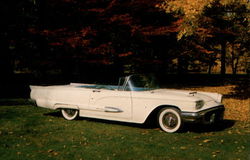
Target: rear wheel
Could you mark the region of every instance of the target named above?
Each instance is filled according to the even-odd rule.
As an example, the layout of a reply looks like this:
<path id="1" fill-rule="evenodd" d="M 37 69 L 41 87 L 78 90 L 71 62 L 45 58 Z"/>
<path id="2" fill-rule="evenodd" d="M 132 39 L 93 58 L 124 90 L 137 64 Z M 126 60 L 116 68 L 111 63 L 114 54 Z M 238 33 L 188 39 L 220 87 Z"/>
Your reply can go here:
<path id="1" fill-rule="evenodd" d="M 158 117 L 158 123 L 161 129 L 166 132 L 171 133 L 177 132 L 181 128 L 182 124 L 182 121 L 180 115 L 179 110 L 174 108 L 162 108 L 158 114 L 157 119 Z"/>
<path id="2" fill-rule="evenodd" d="M 61 109 L 61 112 L 63 116 L 66 120 L 73 120 L 77 118 L 78 116 L 78 110 L 74 109 Z"/>

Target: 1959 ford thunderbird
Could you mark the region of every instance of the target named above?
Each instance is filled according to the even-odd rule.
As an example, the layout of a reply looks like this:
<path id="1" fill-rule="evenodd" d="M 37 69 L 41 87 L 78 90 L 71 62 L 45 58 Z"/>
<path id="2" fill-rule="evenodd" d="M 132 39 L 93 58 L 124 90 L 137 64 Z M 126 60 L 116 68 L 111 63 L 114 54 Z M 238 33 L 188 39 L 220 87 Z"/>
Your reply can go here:
<path id="1" fill-rule="evenodd" d="M 148 117 L 154 115 L 161 129 L 166 132 L 172 133 L 178 131 L 184 123 L 188 121 L 193 122 L 200 122 L 208 124 L 213 124 L 223 119 L 224 109 L 222 102 L 222 95 L 217 93 L 184 91 L 169 89 L 164 89 L 154 88 L 151 78 L 140 75 L 131 75 L 129 76 L 120 78 L 118 85 L 106 85 L 88 84 L 72 83 L 68 85 L 52 86 L 30 86 L 31 90 L 31 99 L 35 101 L 38 106 L 53 109 L 60 109 L 64 118 L 68 120 L 72 120 L 78 117 L 87 117 L 135 123 L 144 123 Z"/>

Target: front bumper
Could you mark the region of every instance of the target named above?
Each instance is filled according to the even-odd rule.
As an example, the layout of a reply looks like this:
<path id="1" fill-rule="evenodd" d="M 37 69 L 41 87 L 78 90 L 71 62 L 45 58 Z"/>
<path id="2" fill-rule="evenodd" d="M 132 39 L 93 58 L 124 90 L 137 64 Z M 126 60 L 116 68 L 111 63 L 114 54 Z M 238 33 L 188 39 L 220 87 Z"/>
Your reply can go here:
<path id="1" fill-rule="evenodd" d="M 181 116 L 183 121 L 188 122 L 200 122 L 206 124 L 210 124 L 214 123 L 223 119 L 225 108 L 223 105 L 219 105 L 221 106 L 218 106 L 204 110 L 197 112 L 181 112 Z"/>

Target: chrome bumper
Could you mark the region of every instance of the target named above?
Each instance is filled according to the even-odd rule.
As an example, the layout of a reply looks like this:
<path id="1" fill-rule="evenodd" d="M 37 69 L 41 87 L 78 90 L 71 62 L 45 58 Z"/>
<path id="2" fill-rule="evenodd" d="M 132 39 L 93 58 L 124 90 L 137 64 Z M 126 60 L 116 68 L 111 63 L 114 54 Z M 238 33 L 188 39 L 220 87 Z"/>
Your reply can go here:
<path id="1" fill-rule="evenodd" d="M 223 105 L 219 105 L 221 106 L 218 106 L 204 110 L 197 112 L 181 112 L 181 116 L 183 121 L 190 122 L 201 122 L 207 124 L 211 124 L 217 121 L 219 121 L 223 119 L 225 108 Z"/>

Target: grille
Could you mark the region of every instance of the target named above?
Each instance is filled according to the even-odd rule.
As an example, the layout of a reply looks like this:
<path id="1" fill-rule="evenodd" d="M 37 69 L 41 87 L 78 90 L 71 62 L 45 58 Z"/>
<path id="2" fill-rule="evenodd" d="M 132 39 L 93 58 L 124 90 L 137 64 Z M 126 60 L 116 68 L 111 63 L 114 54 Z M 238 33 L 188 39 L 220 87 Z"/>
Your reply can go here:
<path id="1" fill-rule="evenodd" d="M 222 120 L 224 115 L 224 108 L 221 108 L 216 110 L 208 112 L 204 115 L 204 121 L 208 123 L 210 123 Z"/>

